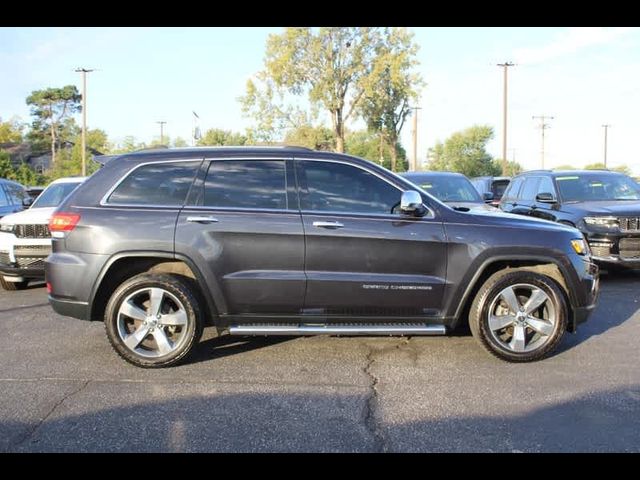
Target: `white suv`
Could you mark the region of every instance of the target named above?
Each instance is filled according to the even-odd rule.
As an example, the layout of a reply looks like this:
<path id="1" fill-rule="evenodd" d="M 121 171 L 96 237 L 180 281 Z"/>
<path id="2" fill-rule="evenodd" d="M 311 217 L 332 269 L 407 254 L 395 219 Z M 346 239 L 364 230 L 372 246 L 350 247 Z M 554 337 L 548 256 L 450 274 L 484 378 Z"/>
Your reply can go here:
<path id="1" fill-rule="evenodd" d="M 28 210 L 5 216 L 0 220 L 0 285 L 6 290 L 19 290 L 27 287 L 29 280 L 36 279 L 44 279 L 44 260 L 51 252 L 51 237 L 48 226 L 49 219 L 57 207 L 74 189 L 84 181 L 86 177 L 72 177 L 55 180 L 40 195 Z"/>

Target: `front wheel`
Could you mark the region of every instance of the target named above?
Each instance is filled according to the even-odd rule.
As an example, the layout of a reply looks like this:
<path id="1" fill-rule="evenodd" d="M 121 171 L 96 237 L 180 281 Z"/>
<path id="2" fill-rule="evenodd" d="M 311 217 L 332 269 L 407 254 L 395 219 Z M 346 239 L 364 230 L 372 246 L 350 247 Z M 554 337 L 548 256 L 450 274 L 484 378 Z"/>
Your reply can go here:
<path id="1" fill-rule="evenodd" d="M 473 335 L 487 351 L 497 357 L 510 362 L 526 362 L 539 360 L 547 356 L 557 348 L 567 328 L 568 310 L 564 295 L 555 281 L 548 276 L 528 271 L 502 271 L 495 274 L 487 280 L 478 293 L 472 305 L 469 318 L 469 324 Z"/>
<path id="2" fill-rule="evenodd" d="M 197 300 L 190 286 L 180 277 L 172 275 L 140 274 L 128 280 L 118 287 L 109 300 L 105 313 L 105 325 L 108 338 L 115 351 L 125 360 L 139 367 L 152 368 L 172 366 L 186 358 L 202 334 L 202 317 Z"/>

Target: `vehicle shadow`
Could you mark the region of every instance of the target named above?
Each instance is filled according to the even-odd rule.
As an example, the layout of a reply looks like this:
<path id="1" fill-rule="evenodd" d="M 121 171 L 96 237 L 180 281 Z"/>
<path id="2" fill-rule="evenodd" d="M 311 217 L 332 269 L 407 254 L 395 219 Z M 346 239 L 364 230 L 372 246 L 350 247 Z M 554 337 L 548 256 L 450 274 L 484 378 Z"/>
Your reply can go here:
<path id="1" fill-rule="evenodd" d="M 189 360 L 189 364 L 193 364 L 236 355 L 247 352 L 276 345 L 292 340 L 297 337 L 281 336 L 257 337 L 248 336 L 246 337 L 241 336 L 221 335 L 201 341 L 194 347 L 194 351 Z"/>

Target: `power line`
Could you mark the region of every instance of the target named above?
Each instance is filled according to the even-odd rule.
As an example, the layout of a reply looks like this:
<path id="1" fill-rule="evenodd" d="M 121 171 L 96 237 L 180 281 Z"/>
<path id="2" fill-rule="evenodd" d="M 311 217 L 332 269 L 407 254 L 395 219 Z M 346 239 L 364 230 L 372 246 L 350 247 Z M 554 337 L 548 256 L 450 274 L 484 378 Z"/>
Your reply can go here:
<path id="1" fill-rule="evenodd" d="M 83 83 L 82 100 L 82 119 L 83 123 L 82 130 L 82 176 L 86 176 L 86 114 L 87 110 L 86 101 L 86 74 L 95 71 L 95 69 L 78 68 L 74 71 L 82 74 Z"/>
<path id="2" fill-rule="evenodd" d="M 503 134 L 502 157 L 502 174 L 506 176 L 507 164 L 507 98 L 508 72 L 508 68 L 516 65 L 511 62 L 505 62 L 500 64 L 496 65 L 503 68 Z"/>
<path id="3" fill-rule="evenodd" d="M 532 116 L 532 119 L 540 119 L 540 123 L 539 127 L 541 130 L 541 168 L 544 169 L 545 149 L 545 133 L 544 133 L 547 128 L 551 128 L 549 124 L 545 123 L 545 120 L 551 120 L 555 118 L 552 116 L 540 115 L 542 116 Z"/>

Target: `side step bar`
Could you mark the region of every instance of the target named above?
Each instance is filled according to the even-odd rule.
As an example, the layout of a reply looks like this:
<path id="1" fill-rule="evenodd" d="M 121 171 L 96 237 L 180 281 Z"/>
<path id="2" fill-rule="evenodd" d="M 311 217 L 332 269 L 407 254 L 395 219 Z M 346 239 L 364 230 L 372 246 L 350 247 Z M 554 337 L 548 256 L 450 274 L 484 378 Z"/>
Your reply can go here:
<path id="1" fill-rule="evenodd" d="M 240 326 L 233 326 L 229 328 L 230 335 L 290 335 L 294 336 L 307 335 L 393 335 L 442 335 L 446 334 L 446 327 L 443 325 L 404 325 L 406 326 L 368 325 L 354 326 L 310 325 L 288 326 L 281 325 L 277 326 L 269 325 L 242 325 Z"/>

